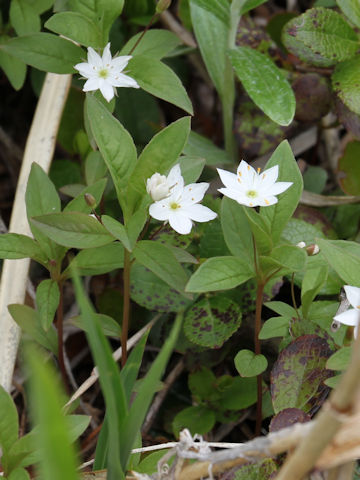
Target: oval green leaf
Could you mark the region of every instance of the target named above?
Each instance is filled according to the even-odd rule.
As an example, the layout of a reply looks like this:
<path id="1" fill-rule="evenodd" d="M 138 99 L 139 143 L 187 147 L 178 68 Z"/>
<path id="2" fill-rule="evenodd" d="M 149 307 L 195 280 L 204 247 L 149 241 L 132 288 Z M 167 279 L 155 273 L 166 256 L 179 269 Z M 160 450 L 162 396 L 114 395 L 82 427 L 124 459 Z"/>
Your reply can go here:
<path id="1" fill-rule="evenodd" d="M 268 364 L 267 360 L 265 356 L 260 354 L 256 356 L 252 351 L 245 349 L 239 351 L 236 355 L 234 359 L 234 363 L 237 370 L 239 374 L 243 377 L 253 377 L 258 375 L 262 373 L 266 370 Z"/>

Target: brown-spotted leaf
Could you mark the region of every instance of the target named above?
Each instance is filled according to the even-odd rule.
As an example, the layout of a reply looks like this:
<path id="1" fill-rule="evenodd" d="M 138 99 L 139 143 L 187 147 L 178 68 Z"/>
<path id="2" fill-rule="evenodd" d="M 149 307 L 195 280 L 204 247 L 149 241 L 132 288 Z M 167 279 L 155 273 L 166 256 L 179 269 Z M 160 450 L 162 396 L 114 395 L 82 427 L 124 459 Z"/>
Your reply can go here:
<path id="1" fill-rule="evenodd" d="M 311 416 L 303 411 L 297 408 L 286 408 L 277 414 L 273 417 L 270 423 L 269 430 L 271 432 L 275 432 L 287 427 L 294 425 L 296 423 L 305 423 L 311 420 Z"/>
<path id="2" fill-rule="evenodd" d="M 301 409 L 307 413 L 313 412 L 322 402 L 327 392 L 327 388 L 323 382 L 333 374 L 326 367 L 326 362 L 332 352 L 326 340 L 316 335 L 306 335 L 299 337 L 285 348 L 280 354 L 272 369 L 271 376 L 271 395 L 275 414 L 284 409 L 293 407 Z"/>

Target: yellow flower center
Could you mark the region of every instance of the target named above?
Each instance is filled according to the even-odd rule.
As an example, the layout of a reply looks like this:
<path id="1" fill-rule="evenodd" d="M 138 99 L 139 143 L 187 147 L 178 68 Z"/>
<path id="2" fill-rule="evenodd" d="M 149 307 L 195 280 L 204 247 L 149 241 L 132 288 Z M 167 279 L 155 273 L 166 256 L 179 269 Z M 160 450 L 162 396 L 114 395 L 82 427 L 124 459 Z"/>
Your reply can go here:
<path id="1" fill-rule="evenodd" d="M 181 205 L 175 202 L 171 202 L 173 203 L 169 203 L 171 204 L 169 205 L 172 210 L 175 210 L 180 208 L 181 206 Z"/>
<path id="2" fill-rule="evenodd" d="M 102 68 L 104 69 L 99 70 L 98 75 L 100 77 L 106 79 L 108 77 L 109 73 L 107 69 L 106 68 Z"/>
<path id="3" fill-rule="evenodd" d="M 257 192 L 254 190 L 251 190 L 247 191 L 246 195 L 251 198 L 254 198 L 258 196 Z"/>

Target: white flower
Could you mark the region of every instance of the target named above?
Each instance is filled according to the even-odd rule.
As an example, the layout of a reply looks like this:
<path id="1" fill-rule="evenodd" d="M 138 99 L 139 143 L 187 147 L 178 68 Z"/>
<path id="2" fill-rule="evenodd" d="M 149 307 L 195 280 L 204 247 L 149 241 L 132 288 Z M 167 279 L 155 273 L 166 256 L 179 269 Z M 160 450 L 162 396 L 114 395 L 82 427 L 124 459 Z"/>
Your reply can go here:
<path id="1" fill-rule="evenodd" d="M 192 221 L 202 222 L 206 222 L 215 218 L 217 214 L 208 208 L 199 204 L 209 186 L 209 183 L 195 183 L 184 186 L 184 181 L 181 175 L 177 176 L 177 172 L 180 172 L 180 166 L 176 165 L 171 171 L 166 181 L 171 184 L 172 180 L 171 176 L 175 177 L 175 184 L 170 187 L 170 195 L 150 205 L 149 212 L 152 217 L 161 221 L 168 221 L 171 227 L 177 232 L 181 234 L 189 234 L 193 225 Z"/>
<path id="2" fill-rule="evenodd" d="M 179 185 L 184 186 L 184 181 L 181 175 L 180 164 L 176 164 L 170 171 L 167 177 L 158 173 L 153 174 L 148 180 L 147 178 L 146 188 L 147 192 L 155 202 L 163 199 L 169 196 L 171 192 L 172 186 Z"/>
<path id="3" fill-rule="evenodd" d="M 354 338 L 357 338 L 357 336 L 360 320 L 360 288 L 353 286 L 348 286 L 344 286 L 347 299 L 353 308 L 346 311 L 335 316 L 334 320 L 339 322 L 345 325 L 354 326 Z"/>
<path id="4" fill-rule="evenodd" d="M 261 173 L 259 168 L 257 172 L 242 159 L 237 170 L 237 175 L 221 169 L 217 169 L 220 177 L 226 188 L 218 189 L 224 195 L 236 201 L 240 204 L 252 207 L 273 205 L 278 202 L 277 195 L 283 192 L 292 185 L 292 182 L 276 182 L 278 175 L 278 167 L 277 165 Z"/>
<path id="5" fill-rule="evenodd" d="M 103 51 L 102 57 L 90 47 L 88 49 L 88 62 L 76 64 L 74 67 L 83 77 L 88 79 L 84 85 L 83 91 L 93 91 L 99 89 L 104 97 L 109 102 L 113 97 L 116 92 L 115 87 L 127 87 L 140 88 L 136 81 L 128 75 L 121 73 L 128 63 L 132 56 L 121 56 L 112 58 L 110 51 L 110 43 L 108 43 Z"/>

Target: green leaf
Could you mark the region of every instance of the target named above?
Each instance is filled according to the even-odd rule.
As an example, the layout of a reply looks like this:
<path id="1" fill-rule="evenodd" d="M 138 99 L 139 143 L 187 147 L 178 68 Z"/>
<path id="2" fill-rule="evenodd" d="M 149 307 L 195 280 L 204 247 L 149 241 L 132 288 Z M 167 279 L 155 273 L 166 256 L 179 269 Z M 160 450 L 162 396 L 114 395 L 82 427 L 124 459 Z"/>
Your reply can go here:
<path id="1" fill-rule="evenodd" d="M 97 144 L 113 180 L 117 193 L 119 201 L 122 206 L 127 202 L 124 199 L 124 193 L 131 175 L 136 165 L 137 154 L 135 145 L 130 135 L 115 117 L 112 116 L 105 106 L 92 95 L 87 95 L 85 106 L 87 117 L 90 123 L 91 129 Z"/>
<path id="2" fill-rule="evenodd" d="M 360 74 L 360 60 L 357 55 L 355 58 L 339 63 L 335 68 L 332 78 L 332 85 L 333 89 L 350 110 L 360 116 L 360 89 L 357 81 Z"/>
<path id="3" fill-rule="evenodd" d="M 36 290 L 36 303 L 39 314 L 42 327 L 46 332 L 49 329 L 53 322 L 55 314 L 59 304 L 60 297 L 60 293 L 58 285 L 54 280 L 48 279 L 44 279 L 38 286 Z"/>
<path id="4" fill-rule="evenodd" d="M 267 218 L 258 213 L 253 209 L 246 206 L 243 210 L 248 220 L 252 233 L 254 237 L 257 250 L 258 253 L 263 254 L 268 254 L 272 250 L 273 246 L 273 242 L 271 236 L 270 224 Z"/>
<path id="5" fill-rule="evenodd" d="M 39 428 L 36 438 L 37 445 L 41 452 L 40 466 L 39 467 L 40 472 L 39 479 L 44 480 L 50 478 L 54 480 L 66 479 L 69 480 L 78 480 L 79 476 L 77 470 L 77 460 L 74 447 L 72 446 L 67 424 L 63 414 L 62 409 L 64 402 L 64 398 L 57 381 L 57 376 L 53 370 L 35 350 L 32 350 L 27 352 L 27 362 L 30 366 L 32 375 L 30 381 L 30 405 L 33 416 Z"/>
<path id="6" fill-rule="evenodd" d="M 145 201 L 141 203 L 138 209 L 133 213 L 128 221 L 127 226 L 127 233 L 130 245 L 132 250 L 134 247 L 138 238 L 140 235 L 145 225 L 148 218 L 148 204 L 150 203 L 150 199 L 145 197 Z"/>
<path id="7" fill-rule="evenodd" d="M 39 313 L 27 305 L 13 304 L 8 306 L 8 309 L 11 316 L 21 329 L 23 333 L 27 334 L 30 338 L 55 354 L 57 354 L 57 335 L 56 331 L 52 326 L 45 332 L 42 327 Z"/>
<path id="8" fill-rule="evenodd" d="M 221 203 L 221 212 L 220 219 L 225 241 L 228 248 L 233 255 L 243 258 L 248 261 L 250 267 L 254 269 L 254 259 L 252 234 L 247 217 L 244 210 L 246 208 L 239 204 L 235 201 L 224 196 Z"/>
<path id="9" fill-rule="evenodd" d="M 196 4 L 194 0 L 190 0 L 191 17 L 194 30 L 201 54 L 213 83 L 220 96 L 225 95 L 224 86 L 224 73 L 226 69 L 226 54 L 228 46 L 228 27 L 225 23 L 210 12 Z"/>
<path id="10" fill-rule="evenodd" d="M 348 346 L 344 346 L 346 347 L 343 347 L 337 351 L 328 359 L 326 364 L 326 368 L 330 370 L 334 370 L 343 371 L 347 369 L 350 363 L 352 352 L 352 347 Z"/>
<path id="11" fill-rule="evenodd" d="M 203 347 L 216 348 L 220 348 L 226 340 L 227 340 L 237 331 L 241 324 L 241 310 L 238 304 L 232 300 L 220 295 L 208 298 L 203 298 L 191 306 L 186 312 L 184 324 L 184 332 L 187 338 L 192 342 Z"/>
<path id="12" fill-rule="evenodd" d="M 61 202 L 54 185 L 47 175 L 39 165 L 34 162 L 31 167 L 26 190 L 25 197 L 27 216 L 32 233 L 49 259 L 54 259 L 60 262 L 65 253 L 65 249 L 61 247 L 52 241 L 45 235 L 34 225 L 30 222 L 31 217 L 51 213 L 56 213 L 61 211 Z"/>
<path id="13" fill-rule="evenodd" d="M 255 355 L 252 351 L 245 349 L 239 351 L 236 355 L 234 359 L 234 363 L 237 370 L 239 374 L 243 377 L 253 377 L 258 375 L 264 372 L 268 365 L 267 359 L 262 355 Z"/>
<path id="14" fill-rule="evenodd" d="M 9 480 L 30 480 L 30 477 L 28 473 L 25 469 L 21 468 L 17 468 L 16 470 L 11 471 L 11 474 L 6 478 Z"/>
<path id="15" fill-rule="evenodd" d="M 288 317 L 292 318 L 291 317 L 297 314 L 294 308 L 286 303 L 279 301 L 270 301 L 272 302 L 267 302 L 266 301 L 265 306 L 269 308 L 273 311 L 277 313 L 282 316 Z"/>
<path id="16" fill-rule="evenodd" d="M 328 266 L 325 264 L 310 264 L 308 263 L 302 283 L 301 292 L 302 315 L 306 318 L 310 307 L 313 301 L 318 294 L 321 290 L 327 279 L 328 275 Z"/>
<path id="17" fill-rule="evenodd" d="M 108 233 L 106 229 L 101 225 L 97 219 L 83 213 L 71 212 L 58 213 L 39 216 L 31 219 L 31 224 L 35 225 L 43 233 L 56 242 L 67 247 L 74 248 L 91 248 L 98 247 L 114 242 L 114 237 Z"/>
<path id="18" fill-rule="evenodd" d="M 183 152 L 185 155 L 201 157 L 205 159 L 207 165 L 216 165 L 223 164 L 232 163 L 232 161 L 228 156 L 225 151 L 221 149 L 216 146 L 207 138 L 195 132 L 191 131 L 188 138 L 188 141 L 184 148 Z"/>
<path id="19" fill-rule="evenodd" d="M 107 168 L 105 163 L 99 151 L 91 151 L 87 156 L 85 162 L 85 176 L 87 185 L 91 185 L 106 176 Z"/>
<path id="20" fill-rule="evenodd" d="M 142 55 L 159 60 L 177 47 L 181 43 L 179 39 L 175 34 L 168 30 L 156 29 L 149 29 L 142 38 L 140 43 L 136 47 L 132 55 Z M 126 44 L 122 48 L 119 55 L 128 55 L 142 34 L 144 32 L 139 32 L 128 40 Z"/>
<path id="21" fill-rule="evenodd" d="M 101 31 L 96 23 L 81 13 L 67 11 L 58 13 L 50 17 L 50 19 L 45 23 L 45 27 L 50 30 L 73 40 L 78 43 L 87 47 L 90 46 L 94 48 L 101 46 Z"/>
<path id="22" fill-rule="evenodd" d="M 152 241 L 144 240 L 138 242 L 135 247 L 133 253 L 137 261 L 151 271 L 167 284 L 179 292 L 183 294 L 188 277 L 187 275 L 173 253 L 165 245 Z"/>
<path id="23" fill-rule="evenodd" d="M 15 90 L 19 90 L 23 85 L 25 80 L 27 67 L 25 63 L 2 50 L 1 45 L 8 42 L 10 39 L 10 37 L 4 35 L 0 37 L 0 66 L 3 70 L 8 78 L 11 84 Z"/>
<path id="24" fill-rule="evenodd" d="M 146 193 L 146 180 L 157 172 L 165 175 L 175 163 L 182 151 L 189 135 L 190 125 L 190 117 L 184 117 L 166 127 L 156 135 L 152 139 L 142 152 L 128 183 L 127 198 L 128 204 L 131 205 L 133 210 L 140 203 L 141 199 Z"/>
<path id="25" fill-rule="evenodd" d="M 41 32 L 14 38 L 6 44 L 0 45 L 0 49 L 12 55 L 21 60 L 25 63 L 43 71 L 62 74 L 69 73 L 74 73 L 74 65 L 80 62 L 84 55 L 83 50 L 78 46 L 67 40 L 48 33 Z"/>
<path id="26" fill-rule="evenodd" d="M 352 57 L 356 54 L 359 48 L 359 42 L 355 32 L 340 14 L 328 8 L 319 7 L 307 10 L 305 13 L 289 21 L 284 27 L 282 39 L 287 49 L 292 53 L 304 61 L 313 65 L 323 67 L 329 67 Z"/>
<path id="27" fill-rule="evenodd" d="M 25 0 L 12 0 L 10 6 L 9 15 L 11 24 L 14 29 L 19 36 L 39 32 L 41 28 L 40 17 L 34 9 L 31 4 Z"/>
<path id="28" fill-rule="evenodd" d="M 135 261 L 131 269 L 131 299 L 139 305 L 151 311 L 166 312 L 178 312 L 183 310 L 192 302 L 187 299 L 149 270 L 142 265 Z"/>
<path id="29" fill-rule="evenodd" d="M 81 193 L 68 203 L 64 209 L 64 212 L 80 212 L 90 214 L 96 207 L 100 202 L 102 198 L 107 182 L 107 178 L 104 178 L 99 180 L 91 185 L 84 188 Z M 95 203 L 91 208 L 87 203 L 85 199 L 85 194 L 89 194 L 93 196 L 95 200 Z"/>
<path id="30" fill-rule="evenodd" d="M 197 6 L 210 13 L 220 20 L 226 25 L 228 26 L 230 18 L 230 11 L 229 4 L 227 0 L 191 0 L 191 4 L 197 5 Z"/>
<path id="31" fill-rule="evenodd" d="M 238 47 L 228 52 L 231 62 L 238 77 L 250 97 L 253 101 L 270 119 L 279 124 L 285 126 L 289 125 L 292 121 L 295 113 L 295 107 L 296 103 L 293 91 L 283 73 L 270 58 L 254 49 L 250 47 Z"/>
<path id="32" fill-rule="evenodd" d="M 266 276 L 274 270 L 280 270 L 278 275 L 282 275 L 302 270 L 305 266 L 307 255 L 305 251 L 296 246 L 284 245 L 279 245 L 273 249 L 270 255 L 266 256 L 260 256 L 260 262 L 261 270 Z"/>
<path id="33" fill-rule="evenodd" d="M 221 400 L 221 405 L 223 409 L 237 410 L 241 410 L 247 408 L 255 403 L 256 403 L 257 398 L 256 381 L 256 377 L 248 377 L 246 378 L 236 377 L 231 384 L 226 388 L 224 390 Z"/>
<path id="34" fill-rule="evenodd" d="M 359 276 L 360 266 L 360 245 L 356 242 L 340 240 L 330 240 L 318 239 L 320 250 L 332 267 L 344 281 L 346 285 L 360 286 L 360 280 Z"/>
<path id="35" fill-rule="evenodd" d="M 254 276 L 253 270 L 249 266 L 248 262 L 238 257 L 224 256 L 226 257 L 213 257 L 204 262 L 192 276 L 189 281 L 186 287 L 186 291 L 191 292 L 203 292 L 230 289 L 240 285 Z"/>
<path id="36" fill-rule="evenodd" d="M 104 335 L 114 337 L 121 338 L 121 328 L 119 324 L 114 319 L 107 315 L 95 313 L 93 315 L 97 317 L 100 326 Z M 83 330 L 89 333 L 88 329 L 87 324 L 83 319 L 81 315 L 70 318 L 70 323 Z"/>
<path id="37" fill-rule="evenodd" d="M 192 115 L 193 113 L 193 107 L 185 89 L 177 75 L 166 65 L 157 59 L 143 55 L 135 55 L 130 61 L 127 68 L 127 73 L 136 80 L 140 87 L 149 93 L 159 98 L 175 105 Z"/>
<path id="38" fill-rule="evenodd" d="M 288 331 L 290 322 L 292 317 L 281 316 L 273 317 L 265 321 L 260 331 L 258 339 L 265 340 L 270 338 L 279 337 L 284 337 Z"/>
<path id="39" fill-rule="evenodd" d="M 260 212 L 261 216 L 268 220 L 270 224 L 271 233 L 274 243 L 278 243 L 282 232 L 285 226 L 291 217 L 297 206 L 300 199 L 303 187 L 303 183 L 302 176 L 295 159 L 288 141 L 283 141 L 277 148 L 266 165 L 266 169 L 278 165 L 279 171 L 278 181 L 294 182 L 285 192 L 278 196 L 278 203 L 267 207 L 261 207 Z"/>
<path id="40" fill-rule="evenodd" d="M 1 412 L 0 421 L 0 445 L 4 455 L 7 455 L 10 448 L 16 441 L 18 437 L 18 432 L 19 426 L 17 409 L 11 397 L 8 392 L 7 393 L 1 385 L 0 388 L 0 408 Z"/>
<path id="41" fill-rule="evenodd" d="M 0 258 L 8 259 L 31 258 L 40 263 L 45 264 L 47 263 L 47 257 L 41 249 L 38 243 L 31 238 L 27 236 L 19 234 L 12 233 L 0 234 Z"/>
<path id="42" fill-rule="evenodd" d="M 162 376 L 176 343 L 181 327 L 183 318 L 183 314 L 179 313 L 176 318 L 173 326 L 168 337 L 165 342 L 162 348 L 139 387 L 135 399 L 132 404 L 128 415 L 125 419 L 125 423 L 124 430 L 128 433 L 127 442 L 124 449 L 120 454 L 123 459 L 128 459 L 136 437 L 140 429 L 157 388 L 159 382 Z"/>
<path id="43" fill-rule="evenodd" d="M 77 300 L 79 302 L 82 318 L 84 322 L 91 351 L 99 372 L 99 380 L 105 400 L 107 414 L 112 421 L 106 422 L 108 431 L 108 453 L 107 458 L 108 478 L 111 480 L 120 479 L 124 479 L 124 471 L 127 461 L 119 458 L 126 443 L 130 441 L 129 436 L 129 431 L 124 426 L 124 420 L 128 414 L 128 407 L 126 397 L 119 370 L 112 356 L 111 348 L 102 331 L 97 318 L 94 314 L 81 284 L 78 276 L 74 274 L 73 278 Z"/>
<path id="44" fill-rule="evenodd" d="M 330 387 L 331 388 L 335 388 L 337 387 L 340 380 L 342 376 L 343 375 L 338 375 L 331 377 L 325 380 L 324 383 L 326 385 Z"/>
<path id="45" fill-rule="evenodd" d="M 246 0 L 241 10 L 241 15 L 243 15 L 249 11 L 253 9 L 266 2 L 268 0 Z"/>
<path id="46" fill-rule="evenodd" d="M 348 18 L 351 22 L 359 28 L 360 28 L 360 5 L 358 1 L 356 0 L 336 0 L 336 2 L 342 11 Z"/>
<path id="47" fill-rule="evenodd" d="M 345 150 L 343 154 L 340 158 L 338 162 L 338 167 L 339 183 L 346 194 L 355 196 L 360 195 L 360 163 L 358 160 L 360 153 L 360 141 L 351 141 L 346 144 Z"/>
<path id="48" fill-rule="evenodd" d="M 312 408 L 323 397 L 323 383 L 331 374 L 325 367 L 327 360 L 332 353 L 326 340 L 315 335 L 303 335 L 298 338 L 283 350 L 275 363 L 271 373 L 271 393 L 274 410 L 277 413 L 286 408 L 298 408 L 304 410 L 307 414 Z"/>
<path id="49" fill-rule="evenodd" d="M 182 177 L 183 175 L 185 186 L 191 183 L 195 183 L 199 178 L 202 172 L 205 165 L 205 160 L 204 158 L 188 156 L 181 156 L 178 162 L 180 166 L 181 172 Z"/>
<path id="50" fill-rule="evenodd" d="M 100 275 L 123 267 L 124 259 L 124 248 L 120 243 L 116 242 L 108 245 L 92 248 L 88 248 L 79 252 L 62 275 L 64 278 L 68 278 L 71 272 L 71 268 L 75 265 L 79 275 L 85 276 Z"/>
<path id="51" fill-rule="evenodd" d="M 208 433 L 212 429 L 215 424 L 216 420 L 215 413 L 211 410 L 204 406 L 199 405 L 197 406 L 193 406 L 186 408 L 177 414 L 172 422 L 172 426 L 175 437 L 179 437 L 180 432 L 185 428 L 189 429 L 192 435 L 198 434 L 201 435 Z"/>
<path id="52" fill-rule="evenodd" d="M 128 251 L 132 252 L 132 246 L 128 237 L 127 231 L 123 225 L 119 222 L 111 217 L 106 215 L 102 215 L 102 222 L 105 227 L 113 236 L 119 240 Z"/>

